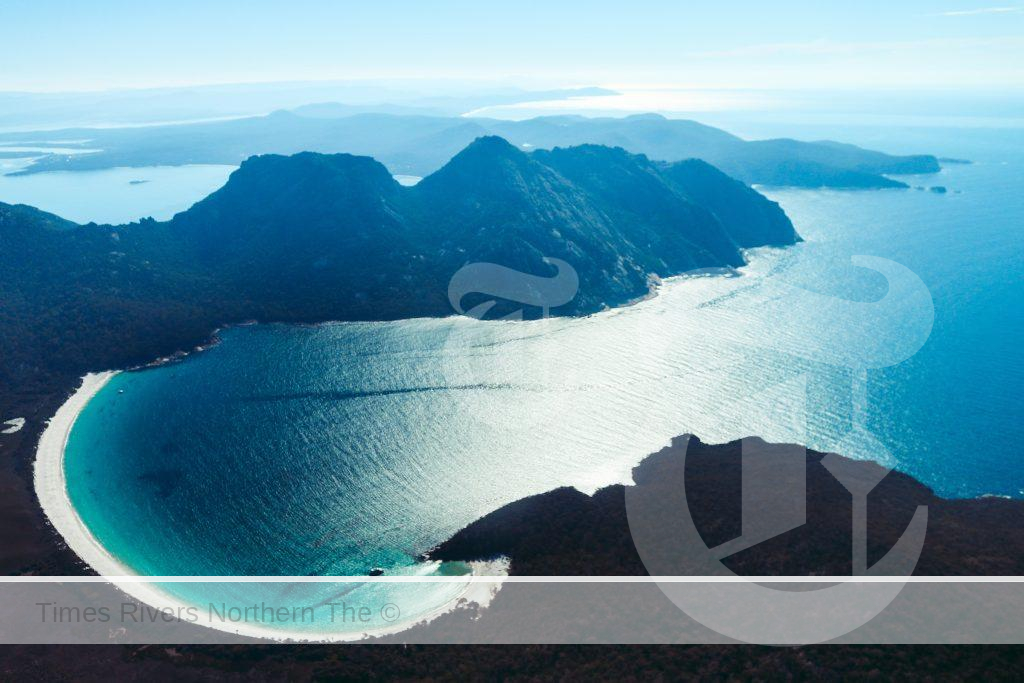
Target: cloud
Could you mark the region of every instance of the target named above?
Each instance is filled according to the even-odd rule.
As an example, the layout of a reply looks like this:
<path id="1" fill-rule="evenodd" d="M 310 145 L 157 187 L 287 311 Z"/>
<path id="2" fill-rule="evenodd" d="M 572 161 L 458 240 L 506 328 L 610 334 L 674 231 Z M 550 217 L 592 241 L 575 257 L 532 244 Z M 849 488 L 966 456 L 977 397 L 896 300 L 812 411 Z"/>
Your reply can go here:
<path id="1" fill-rule="evenodd" d="M 1024 8 L 1018 7 L 991 7 L 989 8 L 983 8 L 942 12 L 940 16 L 969 16 L 991 14 L 1021 13 Z"/>
<path id="2" fill-rule="evenodd" d="M 836 42 L 822 39 L 800 43 L 780 43 L 747 45 L 729 49 L 691 53 L 689 56 L 700 59 L 709 59 L 791 57 L 837 56 L 849 55 L 862 56 L 873 53 L 919 52 L 923 50 L 953 50 L 983 48 L 993 49 L 1004 48 L 1019 49 L 1024 48 L 1024 36 L 995 36 L 983 38 L 943 38 L 919 40 L 862 42 Z"/>

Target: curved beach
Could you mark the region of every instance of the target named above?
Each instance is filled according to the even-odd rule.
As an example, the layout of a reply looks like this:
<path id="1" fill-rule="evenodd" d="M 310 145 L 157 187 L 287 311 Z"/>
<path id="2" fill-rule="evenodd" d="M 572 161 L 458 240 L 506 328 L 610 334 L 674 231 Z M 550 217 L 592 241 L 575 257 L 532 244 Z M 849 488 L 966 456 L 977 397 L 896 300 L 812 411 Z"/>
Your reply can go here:
<path id="1" fill-rule="evenodd" d="M 83 522 L 69 499 L 64 466 L 64 456 L 70 433 L 79 415 L 92 398 L 118 373 L 114 371 L 87 374 L 76 392 L 63 404 L 49 421 L 40 438 L 34 468 L 34 485 L 41 507 L 55 529 L 74 552 L 95 571 L 131 597 L 154 608 L 174 613 L 191 606 L 161 591 L 155 584 L 135 579 L 139 575 L 108 552 Z M 472 571 L 463 590 L 448 602 L 427 613 L 394 625 L 344 633 L 299 631 L 273 628 L 251 624 L 226 623 L 204 618 L 195 624 L 242 636 L 281 641 L 332 642 L 352 641 L 395 634 L 454 610 L 466 601 L 485 608 L 501 586 L 501 580 L 488 579 L 473 581 L 474 577 L 500 577 L 508 574 L 505 561 L 469 563 Z M 359 577 L 360 582 L 372 582 L 375 578 Z"/>

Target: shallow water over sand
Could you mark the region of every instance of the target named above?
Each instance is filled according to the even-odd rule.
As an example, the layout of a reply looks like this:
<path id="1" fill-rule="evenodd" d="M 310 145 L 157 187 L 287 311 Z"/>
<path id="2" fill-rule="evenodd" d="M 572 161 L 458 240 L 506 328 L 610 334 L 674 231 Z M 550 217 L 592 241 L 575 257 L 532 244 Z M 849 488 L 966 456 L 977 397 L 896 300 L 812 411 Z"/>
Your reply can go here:
<path id="1" fill-rule="evenodd" d="M 566 484 L 590 490 L 625 478 L 636 461 L 685 431 L 716 442 L 753 434 L 886 461 L 949 496 L 1023 495 L 1024 481 L 1020 452 L 1024 415 L 1016 390 L 1024 381 L 1020 301 L 1024 298 L 1023 157 L 1007 155 L 910 183 L 949 186 L 948 195 L 917 191 L 768 191 L 787 211 L 807 242 L 785 250 L 759 250 L 742 276 L 673 280 L 652 301 L 587 318 L 499 324 L 456 319 L 295 327 L 268 325 L 227 330 L 220 345 L 180 363 L 118 376 L 87 406 L 71 434 L 66 463 L 70 498 L 88 527 L 110 552 L 136 571 L 149 574 L 362 575 L 377 567 L 392 572 L 419 572 L 415 557 L 479 516 L 516 499 Z M 876 269 L 853 266 L 853 255 L 880 256 L 906 266 L 904 285 L 919 277 L 934 303 L 934 315 L 914 297 L 871 306 L 888 295 L 887 279 Z M 885 448 L 845 439 L 857 413 Z M 858 398 L 857 366 L 867 368 L 867 400 Z M 421 596 L 423 606 L 443 596 Z"/>

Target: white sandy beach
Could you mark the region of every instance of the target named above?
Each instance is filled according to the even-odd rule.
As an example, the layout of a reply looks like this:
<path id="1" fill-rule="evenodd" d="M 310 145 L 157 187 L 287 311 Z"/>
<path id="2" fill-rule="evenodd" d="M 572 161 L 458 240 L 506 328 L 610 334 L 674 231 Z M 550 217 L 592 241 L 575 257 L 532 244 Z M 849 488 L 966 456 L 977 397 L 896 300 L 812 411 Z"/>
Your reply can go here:
<path id="1" fill-rule="evenodd" d="M 34 473 L 34 484 L 41 506 L 51 523 L 72 550 L 94 570 L 132 598 L 158 609 L 177 614 L 189 606 L 166 593 L 153 583 L 139 581 L 135 572 L 120 562 L 103 547 L 81 520 L 68 496 L 64 467 L 64 452 L 72 427 L 84 407 L 117 373 L 102 372 L 85 375 L 79 388 L 47 424 L 38 444 Z M 507 573 L 507 561 L 471 562 L 472 573 L 459 595 L 436 609 L 390 626 L 370 629 L 362 632 L 308 632 L 271 628 L 255 624 L 225 623 L 209 619 L 198 620 L 198 624 L 237 635 L 280 641 L 341 642 L 396 634 L 456 609 L 466 601 L 486 608 L 500 587 L 502 581 L 484 577 L 504 577 Z M 358 583 L 387 581 L 388 577 L 358 577 Z M 167 583 L 173 583 L 173 577 L 159 577 Z M 453 577 L 441 577 L 441 581 L 451 582 Z M 329 577 L 313 577 L 319 582 Z M 298 582 L 306 577 L 293 577 Z"/>

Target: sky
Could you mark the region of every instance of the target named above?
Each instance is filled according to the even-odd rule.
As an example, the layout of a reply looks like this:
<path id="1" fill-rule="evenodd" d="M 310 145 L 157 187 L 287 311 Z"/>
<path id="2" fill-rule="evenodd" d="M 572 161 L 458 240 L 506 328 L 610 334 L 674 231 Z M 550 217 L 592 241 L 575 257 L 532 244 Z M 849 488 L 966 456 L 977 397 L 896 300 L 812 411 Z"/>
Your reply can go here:
<path id="1" fill-rule="evenodd" d="M 444 79 L 501 82 L 530 87 L 597 85 L 622 88 L 897 88 L 967 88 L 1024 90 L 1024 7 L 1007 0 L 900 0 L 834 3 L 791 1 L 694 3 L 651 0 L 502 2 L 452 0 L 445 2 L 291 0 L 287 2 L 178 0 L 164 3 L 112 0 L 1 0 L 0 5 L 0 91 L 79 91 L 223 83 L 347 79 Z"/>

